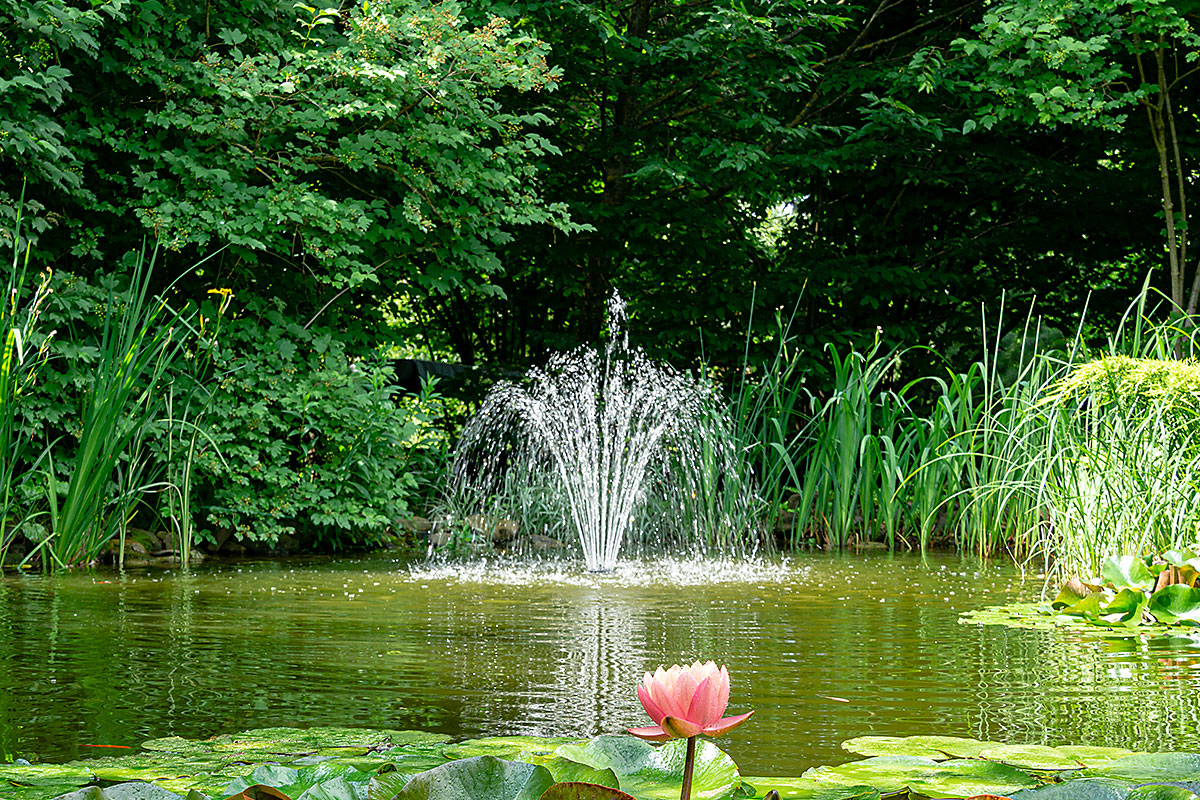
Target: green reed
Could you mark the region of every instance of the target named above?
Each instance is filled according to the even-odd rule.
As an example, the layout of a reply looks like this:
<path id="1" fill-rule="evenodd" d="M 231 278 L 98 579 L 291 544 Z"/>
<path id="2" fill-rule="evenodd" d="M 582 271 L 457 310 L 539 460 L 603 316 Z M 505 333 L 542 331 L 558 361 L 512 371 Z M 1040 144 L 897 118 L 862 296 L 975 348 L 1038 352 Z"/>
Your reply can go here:
<path id="1" fill-rule="evenodd" d="M 29 438 L 21 429 L 21 405 L 47 358 L 50 336 L 38 328 L 38 320 L 45 301 L 49 295 L 50 272 L 41 273 L 31 291 L 27 288 L 29 249 L 21 253 L 20 240 L 22 197 L 14 230 L 14 254 L 0 310 L 0 441 L 0 568 L 4 565 L 5 557 L 11 542 L 24 525 L 34 522 L 36 515 L 23 498 L 29 475 L 22 467 L 25 462 Z"/>
<path id="2" fill-rule="evenodd" d="M 48 445 L 46 466 L 41 471 L 50 532 L 26 557 L 26 561 L 38 555 L 47 571 L 93 561 L 113 538 L 121 539 L 121 552 L 126 525 L 144 493 L 163 487 L 149 475 L 145 444 L 163 411 L 163 400 L 159 392 L 165 372 L 182 347 L 183 337 L 171 323 L 178 319 L 150 289 L 153 257 L 137 256 L 131 290 L 125 296 L 110 288 L 99 351 L 83 401 L 80 429 L 70 461 L 68 482 L 62 486 Z"/>

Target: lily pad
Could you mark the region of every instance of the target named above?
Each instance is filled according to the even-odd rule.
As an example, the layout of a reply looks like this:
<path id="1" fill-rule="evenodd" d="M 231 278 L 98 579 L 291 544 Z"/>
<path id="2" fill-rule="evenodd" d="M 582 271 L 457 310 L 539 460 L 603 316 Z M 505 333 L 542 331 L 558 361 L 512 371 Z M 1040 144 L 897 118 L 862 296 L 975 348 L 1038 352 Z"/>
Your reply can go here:
<path id="1" fill-rule="evenodd" d="M 994 762 L 969 759 L 958 759 L 942 762 L 911 756 L 873 757 L 835 767 L 822 767 L 808 770 L 803 776 L 847 785 L 862 784 L 873 786 L 882 794 L 892 794 L 906 790 L 932 798 L 965 797 L 987 794 L 1008 795 L 1015 791 L 1037 785 L 1037 781 L 1028 775 L 1012 767 Z"/>
<path id="2" fill-rule="evenodd" d="M 1155 583 L 1155 578 L 1143 560 L 1135 556 L 1127 555 L 1123 556 L 1112 556 L 1104 560 L 1101 569 L 1101 578 L 1112 585 L 1115 589 L 1134 588 L 1145 590 L 1151 590 Z"/>
<path id="3" fill-rule="evenodd" d="M 989 761 L 969 760 L 954 760 L 941 763 L 938 769 L 908 782 L 908 787 L 911 792 L 934 798 L 970 797 L 980 795 L 998 795 L 1007 796 L 1016 791 L 1038 785 L 1037 780 L 1013 767 Z"/>
<path id="4" fill-rule="evenodd" d="M 951 757 L 940 749 L 924 743 L 912 741 L 912 737 L 870 736 L 862 736 L 842 742 L 841 748 L 855 754 L 868 757 L 901 755 L 928 758 L 934 760 L 944 760 Z"/>
<path id="5" fill-rule="evenodd" d="M 1075 770 L 1084 768 L 1083 763 L 1055 748 L 1041 745 L 996 745 L 984 749 L 979 753 L 980 758 L 1019 768 L 1043 771 Z"/>
<path id="6" fill-rule="evenodd" d="M 1150 784 L 1137 787 L 1130 792 L 1127 800 L 1197 800 L 1197 795 L 1188 789 L 1177 785 Z"/>
<path id="7" fill-rule="evenodd" d="M 641 740 L 626 736 L 609 735 L 597 737 L 584 744 L 566 744 L 556 749 L 555 754 L 598 770 L 611 769 L 616 776 L 622 790 L 642 800 L 672 800 L 680 795 L 686 752 L 686 741 L 678 738 L 656 748 Z M 741 782 L 736 766 L 730 757 L 709 741 L 701 739 L 697 744 L 691 796 L 708 800 L 730 797 L 740 788 Z"/>
<path id="8" fill-rule="evenodd" d="M 870 785 L 882 794 L 892 794 L 906 790 L 909 781 L 913 776 L 936 769 L 939 763 L 932 759 L 914 756 L 882 756 L 869 758 L 837 766 L 821 766 L 807 770 L 802 777 L 850 786 L 857 785 Z"/>
<path id="9" fill-rule="evenodd" d="M 635 800 L 631 796 L 619 790 L 608 786 L 584 782 L 570 781 L 572 782 L 560 782 L 553 785 L 543 793 L 540 800 Z"/>
<path id="10" fill-rule="evenodd" d="M 502 736 L 470 740 L 443 747 L 442 751 L 446 758 L 459 759 L 483 755 L 489 755 L 501 758 L 518 758 L 523 755 L 538 756 L 550 756 L 559 745 L 584 743 L 584 739 L 567 737 Z"/>
<path id="11" fill-rule="evenodd" d="M 181 796 L 154 784 L 138 781 L 121 783 L 101 789 L 95 786 L 86 787 L 62 796 L 59 800 L 182 800 Z"/>
<path id="12" fill-rule="evenodd" d="M 754 790 L 753 797 L 760 798 L 773 789 L 778 792 L 782 800 L 879 800 L 881 794 L 875 788 L 865 785 L 845 785 L 803 777 L 744 777 L 743 782 Z"/>
<path id="13" fill-rule="evenodd" d="M 1149 597 L 1148 609 L 1161 623 L 1195 626 L 1200 626 L 1200 589 L 1190 587 L 1180 584 L 1173 584 L 1164 587 Z"/>
<path id="14" fill-rule="evenodd" d="M 972 738 L 936 735 L 925 735 L 908 737 L 913 743 L 938 749 L 950 757 L 959 758 L 977 758 L 982 750 L 994 743 L 980 741 Z"/>
<path id="15" fill-rule="evenodd" d="M 548 768 L 557 783 L 569 783 L 592 784 L 616 789 L 620 787 L 619 779 L 611 768 L 599 769 L 556 755 L 543 759 L 538 759 L 538 763 Z"/>
<path id="16" fill-rule="evenodd" d="M 480 756 L 471 758 L 456 760 L 419 774 L 411 779 L 396 797 L 396 800 L 537 800 L 554 782 L 550 772 L 541 766 L 499 759 L 493 756 Z"/>
<path id="17" fill-rule="evenodd" d="M 1086 767 L 1096 767 L 1133 754 L 1135 752 L 1122 748 L 1079 745 L 1061 745 L 1056 747 L 1058 751 L 1080 762 Z"/>
<path id="18" fill-rule="evenodd" d="M 50 800 L 70 793 L 78 789 L 78 784 L 49 784 L 34 786 L 17 786 L 12 784 L 0 783 L 0 800 Z"/>
<path id="19" fill-rule="evenodd" d="M 1193 781 L 1200 780 L 1200 754 L 1192 753 L 1150 753 L 1132 755 L 1085 771 L 1080 777 L 1107 777 L 1143 783 L 1159 782 Z"/>
<path id="20" fill-rule="evenodd" d="M 81 786 L 91 783 L 94 779 L 91 770 L 77 765 L 62 765 L 40 764 L 32 765 L 10 764 L 0 764 L 0 782 L 9 782 L 22 786 L 72 785 Z"/>
<path id="21" fill-rule="evenodd" d="M 1011 796 L 1011 800 L 1126 800 L 1132 786 L 1129 782 L 1105 778 L 1081 778 L 1051 784 L 1035 788 L 1018 791 Z"/>

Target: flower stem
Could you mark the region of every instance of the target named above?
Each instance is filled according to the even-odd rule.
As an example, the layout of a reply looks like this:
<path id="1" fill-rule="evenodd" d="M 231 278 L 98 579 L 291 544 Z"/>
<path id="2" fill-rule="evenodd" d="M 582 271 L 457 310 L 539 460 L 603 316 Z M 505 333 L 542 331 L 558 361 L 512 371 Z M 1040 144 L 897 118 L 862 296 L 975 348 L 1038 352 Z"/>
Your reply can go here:
<path id="1" fill-rule="evenodd" d="M 687 744 L 682 787 L 681 791 L 680 800 L 690 800 L 693 773 L 695 762 L 696 745 L 697 737 L 693 736 L 687 738 Z"/>

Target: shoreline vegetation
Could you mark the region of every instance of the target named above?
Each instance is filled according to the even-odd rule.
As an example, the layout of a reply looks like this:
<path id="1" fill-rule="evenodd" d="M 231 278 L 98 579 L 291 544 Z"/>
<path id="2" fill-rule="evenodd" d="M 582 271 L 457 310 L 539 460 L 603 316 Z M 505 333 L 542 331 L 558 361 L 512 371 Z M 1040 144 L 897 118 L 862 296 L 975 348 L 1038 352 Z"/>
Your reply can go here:
<path id="1" fill-rule="evenodd" d="M 539 548 L 572 546 L 572 532 L 548 510 L 539 523 L 445 505 L 441 492 L 451 468 L 455 421 L 471 411 L 429 379 L 415 395 L 399 391 L 380 356 L 354 356 L 333 330 L 304 328 L 259 305 L 240 306 L 227 290 L 210 290 L 200 302 L 150 288 L 152 258 L 138 256 L 135 282 L 93 285 L 69 275 L 30 277 L 19 259 L 8 290 L 4 384 L 0 407 L 3 452 L 0 566 L 53 569 L 92 563 L 104 552 L 118 562 L 226 549 L 230 554 L 318 552 L 400 545 L 458 550 L 534 541 Z M 774 358 L 756 365 L 745 361 L 725 411 L 731 442 L 742 457 L 738 485 L 753 487 L 739 536 L 753 549 L 870 546 L 924 550 L 945 545 L 983 558 L 1006 557 L 1061 576 L 1099 574 L 1102 560 L 1117 553 L 1143 556 L 1191 548 L 1200 517 L 1200 384 L 1194 332 L 1181 326 L 1150 324 L 1145 292 L 1115 335 L 1099 347 L 1043 330 L 1035 319 L 1001 338 L 968 371 L 895 382 L 909 353 L 876 345 L 864 352 L 827 347 L 828 385 L 810 390 L 807 369 L 813 358 L 781 323 Z M 633 550 L 664 532 L 634 527 L 626 547 Z M 87 322 L 102 308 L 112 309 L 99 328 Z M 255 348 L 266 337 L 276 345 L 271 353 Z M 72 408 L 94 409 L 79 421 Z"/>

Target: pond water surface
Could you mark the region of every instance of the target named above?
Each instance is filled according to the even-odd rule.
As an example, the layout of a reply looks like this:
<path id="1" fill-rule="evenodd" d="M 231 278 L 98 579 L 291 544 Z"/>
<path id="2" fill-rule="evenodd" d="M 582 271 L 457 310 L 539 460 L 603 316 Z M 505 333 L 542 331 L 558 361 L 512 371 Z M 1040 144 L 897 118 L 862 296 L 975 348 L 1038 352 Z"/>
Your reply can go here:
<path id="1" fill-rule="evenodd" d="M 633 691 L 644 669 L 701 658 L 728 664 L 733 683 L 730 714 L 755 708 L 756 718 L 721 741 L 746 774 L 798 774 L 810 766 L 847 760 L 838 743 L 861 734 L 950 734 L 1017 743 L 1078 743 L 1152 749 L 1200 749 L 1200 643 L 1190 640 L 1112 642 L 1071 634 L 959 625 L 962 610 L 1037 597 L 1042 581 L 1011 568 L 951 556 L 805 555 L 753 564 L 665 562 L 624 566 L 615 575 L 591 576 L 570 567 L 439 567 L 389 558 L 223 564 L 191 570 L 0 577 L 0 756 L 52 761 L 114 753 L 88 745 L 130 745 L 161 736 L 203 737 L 257 727 L 328 725 L 427 729 L 463 737 L 485 734 L 592 735 L 648 724 Z"/>

